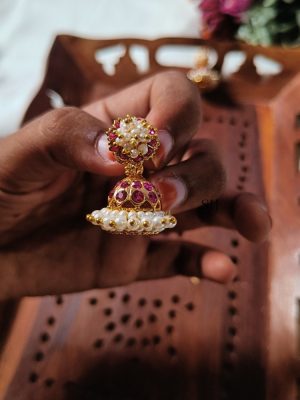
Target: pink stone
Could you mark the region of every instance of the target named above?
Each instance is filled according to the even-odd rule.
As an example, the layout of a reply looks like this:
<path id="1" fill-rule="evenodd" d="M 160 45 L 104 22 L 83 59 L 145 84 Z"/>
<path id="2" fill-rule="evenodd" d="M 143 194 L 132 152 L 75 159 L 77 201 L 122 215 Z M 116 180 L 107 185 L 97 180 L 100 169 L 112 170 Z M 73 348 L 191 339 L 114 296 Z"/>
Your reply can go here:
<path id="1" fill-rule="evenodd" d="M 131 159 L 135 162 L 139 162 L 143 160 L 143 156 L 139 156 L 133 159 Z"/>
<path id="2" fill-rule="evenodd" d="M 108 148 L 110 149 L 109 150 L 113 152 L 117 152 L 119 150 L 119 146 L 112 146 Z"/>
<path id="3" fill-rule="evenodd" d="M 110 132 L 108 136 L 109 140 L 113 141 L 114 140 L 118 137 L 115 133 L 111 132 L 111 134 Z"/>
<path id="4" fill-rule="evenodd" d="M 153 184 L 152 184 L 149 182 L 144 182 L 144 186 L 148 191 L 152 191 L 154 187 Z"/>
<path id="5" fill-rule="evenodd" d="M 130 184 L 126 181 L 121 182 L 121 185 L 119 185 L 123 188 L 127 188 L 129 185 Z"/>
<path id="6" fill-rule="evenodd" d="M 152 148 L 148 148 L 148 151 L 145 156 L 147 157 L 153 154 L 154 153 L 154 149 Z"/>
<path id="7" fill-rule="evenodd" d="M 153 192 L 149 192 L 148 195 L 149 200 L 153 203 L 156 203 L 158 198 L 157 199 L 157 195 Z"/>
<path id="8" fill-rule="evenodd" d="M 125 154 L 121 152 L 123 151 L 118 151 L 117 156 L 122 159 L 125 160 L 127 160 L 129 157 Z"/>
<path id="9" fill-rule="evenodd" d="M 120 122 L 119 121 L 115 121 L 114 124 L 114 125 L 115 128 L 119 128 L 120 126 Z"/>
<path id="10" fill-rule="evenodd" d="M 150 136 L 151 135 L 154 135 L 156 133 L 154 129 L 152 127 L 149 131 Z"/>
<path id="11" fill-rule="evenodd" d="M 151 140 L 148 144 L 149 145 L 152 147 L 156 147 L 157 143 L 158 143 L 156 139 Z"/>
<path id="12" fill-rule="evenodd" d="M 134 181 L 132 185 L 133 187 L 137 189 L 141 189 L 142 187 L 142 185 L 140 181 Z"/>
<path id="13" fill-rule="evenodd" d="M 132 199 L 135 203 L 139 203 L 143 202 L 144 198 L 144 194 L 140 191 L 136 190 L 132 193 Z"/>
<path id="14" fill-rule="evenodd" d="M 119 191 L 116 195 L 116 199 L 119 201 L 123 201 L 125 200 L 127 196 L 127 192 L 124 190 Z"/>

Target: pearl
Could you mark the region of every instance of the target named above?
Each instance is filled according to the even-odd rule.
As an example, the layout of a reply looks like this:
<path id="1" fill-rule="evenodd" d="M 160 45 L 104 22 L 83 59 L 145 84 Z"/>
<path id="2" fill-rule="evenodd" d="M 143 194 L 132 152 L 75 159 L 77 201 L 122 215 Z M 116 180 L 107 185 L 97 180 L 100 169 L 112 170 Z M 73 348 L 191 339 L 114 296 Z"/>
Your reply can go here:
<path id="1" fill-rule="evenodd" d="M 140 144 L 138 147 L 138 151 L 143 155 L 145 155 L 148 151 L 148 146 L 145 144 Z"/>
<path id="2" fill-rule="evenodd" d="M 136 218 L 136 212 L 135 211 L 131 211 L 129 212 L 128 213 L 128 219 L 132 219 Z"/>
<path id="3" fill-rule="evenodd" d="M 100 212 L 102 211 L 97 210 L 93 211 L 91 215 L 95 218 L 96 218 L 96 219 L 101 217 L 102 213 Z"/>
<path id="4" fill-rule="evenodd" d="M 127 215 L 128 215 L 127 211 L 119 211 L 118 213 L 118 217 L 126 220 L 127 219 Z"/>
<path id="5" fill-rule="evenodd" d="M 102 217 L 102 222 L 103 226 L 104 226 L 108 225 L 109 221 L 109 218 L 105 217 L 103 219 Z"/>
<path id="6" fill-rule="evenodd" d="M 161 222 L 161 218 L 157 216 L 156 215 L 153 219 L 153 227 L 159 230 L 161 230 L 162 226 Z"/>
<path id="7" fill-rule="evenodd" d="M 139 154 L 137 150 L 136 149 L 132 149 L 130 152 L 131 157 L 136 158 Z"/>
<path id="8" fill-rule="evenodd" d="M 144 218 L 145 216 L 145 212 L 141 211 L 139 211 L 138 213 L 137 211 L 137 216 L 140 220 Z"/>
<path id="9" fill-rule="evenodd" d="M 126 228 L 127 222 L 125 219 L 121 218 L 116 218 L 115 220 L 116 228 L 117 230 L 122 231 Z"/>

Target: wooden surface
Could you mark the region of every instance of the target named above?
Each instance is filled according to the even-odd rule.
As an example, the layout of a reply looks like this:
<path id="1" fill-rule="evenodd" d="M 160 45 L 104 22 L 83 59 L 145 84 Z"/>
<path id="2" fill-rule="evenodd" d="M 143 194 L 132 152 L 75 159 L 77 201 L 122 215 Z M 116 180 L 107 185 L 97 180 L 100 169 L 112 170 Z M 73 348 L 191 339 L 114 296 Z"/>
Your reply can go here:
<path id="1" fill-rule="evenodd" d="M 299 295 L 299 175 L 295 167 L 295 144 L 300 141 L 300 129 L 294 124 L 299 108 L 300 79 L 297 73 L 300 58 L 299 51 L 255 48 L 237 44 L 207 43 L 218 51 L 219 57 L 217 68 L 221 68 L 225 53 L 234 48 L 244 49 L 248 55 L 246 63 L 239 72 L 204 99 L 204 123 L 198 135 L 216 138 L 227 170 L 229 185 L 234 190 L 255 192 L 267 199 L 275 223 L 269 242 L 259 246 L 251 244 L 234 232 L 219 228 L 205 228 L 186 233 L 184 239 L 214 246 L 230 254 L 238 267 L 238 279 L 226 287 L 202 281 L 197 285 L 182 277 L 154 282 L 137 283 L 128 287 L 94 291 L 72 295 L 22 300 L 16 317 L 4 344 L 0 364 L 0 400 L 116 399 L 253 400 L 296 400 L 297 363 L 298 358 L 296 320 Z M 165 43 L 201 44 L 201 40 L 176 38 L 153 41 L 129 39 L 100 41 L 61 36 L 56 39 L 50 55 L 46 76 L 42 87 L 26 113 L 27 120 L 51 107 L 45 90 L 50 89 L 57 91 L 68 105 L 81 105 L 164 68 L 157 63 L 155 56 L 157 49 Z M 140 76 L 128 53 L 120 60 L 114 76 L 107 76 L 94 57 L 95 50 L 117 43 L 145 45 L 149 50 L 150 68 L 146 75 Z M 266 80 L 256 75 L 252 63 L 253 55 L 262 53 L 284 62 L 284 70 L 282 75 Z"/>

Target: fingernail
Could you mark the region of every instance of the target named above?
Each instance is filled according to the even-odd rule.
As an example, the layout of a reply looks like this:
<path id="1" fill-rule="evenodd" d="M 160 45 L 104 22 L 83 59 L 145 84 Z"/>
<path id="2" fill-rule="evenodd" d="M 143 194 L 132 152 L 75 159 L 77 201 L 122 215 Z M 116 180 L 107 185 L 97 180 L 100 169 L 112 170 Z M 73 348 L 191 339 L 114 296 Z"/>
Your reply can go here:
<path id="1" fill-rule="evenodd" d="M 165 178 L 153 179 L 153 182 L 161 194 L 162 196 L 162 203 L 163 209 L 167 210 L 171 210 L 175 209 L 185 202 L 188 192 L 187 188 L 184 182 L 180 178 L 170 177 Z"/>
<path id="2" fill-rule="evenodd" d="M 257 206 L 267 213 L 268 213 L 268 209 L 266 204 L 261 201 L 257 201 Z"/>
<path id="3" fill-rule="evenodd" d="M 257 208 L 260 212 L 262 222 L 264 219 L 265 223 L 265 235 L 266 237 L 272 228 L 273 224 L 273 222 L 272 218 L 270 215 L 267 208 L 264 204 L 260 203 L 257 203 Z M 261 212 L 262 210 L 262 214 Z"/>
<path id="4" fill-rule="evenodd" d="M 174 140 L 172 135 L 166 130 L 159 130 L 158 132 L 158 136 L 160 143 L 159 149 L 153 159 L 153 162 L 156 168 L 162 166 L 167 159 L 172 149 L 174 144 Z"/>
<path id="5" fill-rule="evenodd" d="M 200 263 L 200 267 L 204 276 L 208 278 L 216 281 L 222 283 L 226 283 L 232 281 L 237 274 L 237 270 L 235 265 L 232 261 L 229 256 L 225 254 L 218 251 L 211 250 L 205 253 L 202 257 Z"/>
<path id="6" fill-rule="evenodd" d="M 98 139 L 96 143 L 96 148 L 98 153 L 105 163 L 115 163 L 116 161 L 112 152 L 109 150 L 107 137 L 105 133 L 101 133 L 103 134 L 100 134 Z"/>

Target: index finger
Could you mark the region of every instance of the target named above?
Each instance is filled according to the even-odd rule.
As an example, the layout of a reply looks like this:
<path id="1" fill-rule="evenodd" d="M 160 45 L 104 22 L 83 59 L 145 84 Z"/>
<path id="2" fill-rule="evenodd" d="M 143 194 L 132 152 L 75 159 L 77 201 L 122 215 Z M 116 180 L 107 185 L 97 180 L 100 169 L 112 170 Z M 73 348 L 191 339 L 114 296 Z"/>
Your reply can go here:
<path id="1" fill-rule="evenodd" d="M 159 130 L 159 136 L 161 144 L 160 149 L 154 161 L 156 166 L 161 166 L 169 162 L 176 154 L 182 150 L 199 129 L 201 121 L 201 112 L 200 95 L 198 90 L 186 77 L 183 73 L 175 71 L 169 71 L 155 75 L 129 87 L 117 93 L 93 103 L 85 107 L 85 111 L 109 124 L 115 119 L 129 114 L 146 118 L 149 122 Z"/>

